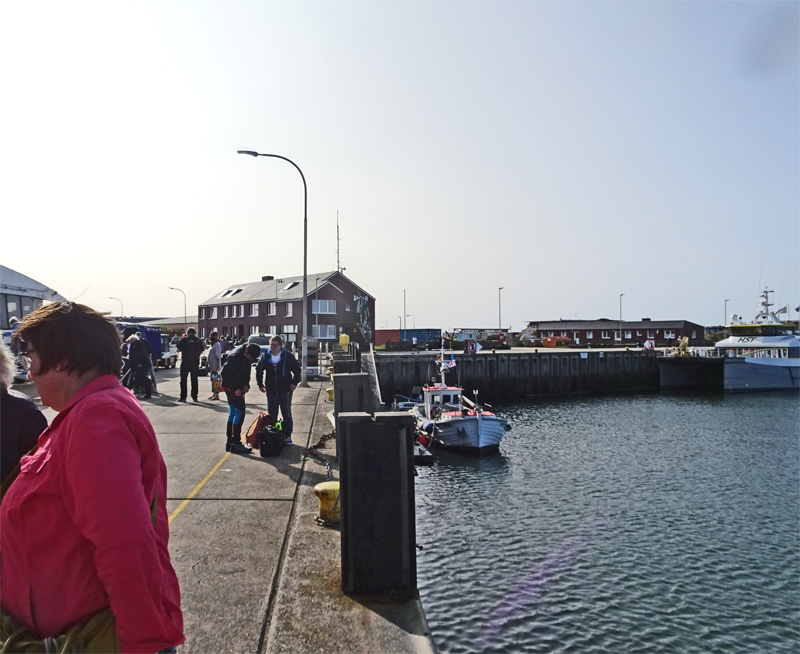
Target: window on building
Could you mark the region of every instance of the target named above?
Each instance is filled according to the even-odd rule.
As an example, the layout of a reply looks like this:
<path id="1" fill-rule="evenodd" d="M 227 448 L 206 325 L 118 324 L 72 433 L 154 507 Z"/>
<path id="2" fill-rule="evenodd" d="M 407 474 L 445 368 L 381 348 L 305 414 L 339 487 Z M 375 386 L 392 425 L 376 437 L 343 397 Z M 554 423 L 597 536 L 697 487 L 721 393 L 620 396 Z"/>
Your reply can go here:
<path id="1" fill-rule="evenodd" d="M 593 337 L 593 330 L 592 332 L 591 330 L 586 332 L 586 338 L 588 339 L 592 339 Z"/>
<path id="2" fill-rule="evenodd" d="M 246 305 L 242 304 L 240 305 L 239 306 L 238 317 L 244 317 L 245 313 L 245 306 Z"/>
<path id="3" fill-rule="evenodd" d="M 289 302 L 288 301 L 285 305 L 285 317 L 292 317 L 293 315 L 293 303 Z"/>
<path id="4" fill-rule="evenodd" d="M 258 317 L 258 305 L 259 304 L 255 303 L 250 305 L 250 317 Z"/>
<path id="5" fill-rule="evenodd" d="M 323 325 L 313 324 L 312 327 L 312 337 L 319 339 L 335 339 L 337 338 L 335 325 Z"/>
<path id="6" fill-rule="evenodd" d="M 336 300 L 312 300 L 312 314 L 336 314 Z"/>
<path id="7" fill-rule="evenodd" d="M 201 307 L 199 311 L 199 319 L 205 319 L 205 307 Z"/>
<path id="8" fill-rule="evenodd" d="M 206 332 L 205 327 L 201 327 L 200 330 L 200 338 L 206 339 Z"/>
<path id="9" fill-rule="evenodd" d="M 218 315 L 217 307 L 212 307 L 211 310 L 211 314 L 210 318 L 213 319 L 217 319 Z"/>
<path id="10" fill-rule="evenodd" d="M 277 303 L 275 302 L 269 302 L 267 306 L 267 315 L 276 315 L 277 311 Z"/>
<path id="11" fill-rule="evenodd" d="M 260 333 L 259 328 L 257 325 L 251 325 L 250 328 L 250 335 L 256 335 Z"/>
<path id="12" fill-rule="evenodd" d="M 560 337 L 568 337 L 568 332 L 566 331 L 562 331 L 560 335 L 562 336 Z"/>
<path id="13" fill-rule="evenodd" d="M 289 290 L 293 288 L 299 284 L 299 281 L 293 281 L 289 283 L 286 286 L 281 289 L 281 293 Z"/>
<path id="14" fill-rule="evenodd" d="M 225 305 L 223 308 L 223 318 L 228 318 L 229 316 L 229 306 Z"/>
<path id="15" fill-rule="evenodd" d="M 696 339 L 697 337 L 697 333 L 696 331 L 692 331 L 691 334 L 691 339 Z"/>
<path id="16" fill-rule="evenodd" d="M 664 337 L 668 339 L 674 339 L 675 337 L 675 331 L 673 330 L 665 330 L 664 333 Z"/>
<path id="17" fill-rule="evenodd" d="M 601 338 L 605 339 L 609 339 L 610 337 L 610 332 L 608 331 L 602 331 L 601 334 Z"/>
<path id="18" fill-rule="evenodd" d="M 647 337 L 648 339 L 652 339 L 655 338 L 655 332 L 651 330 L 648 330 L 647 333 Z"/>
<path id="19" fill-rule="evenodd" d="M 348 312 L 351 311 L 350 304 L 346 304 L 345 306 L 345 310 Z"/>
<path id="20" fill-rule="evenodd" d="M 632 337 L 632 333 L 631 330 L 625 330 L 624 333 L 624 338 L 629 339 L 633 338 Z"/>

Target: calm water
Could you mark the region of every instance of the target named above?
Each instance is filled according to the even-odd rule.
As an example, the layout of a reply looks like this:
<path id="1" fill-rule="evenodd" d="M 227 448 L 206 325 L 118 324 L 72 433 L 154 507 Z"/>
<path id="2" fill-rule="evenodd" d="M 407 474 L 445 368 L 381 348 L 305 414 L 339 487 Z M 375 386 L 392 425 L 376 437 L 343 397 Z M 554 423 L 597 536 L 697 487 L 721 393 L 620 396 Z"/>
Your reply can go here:
<path id="1" fill-rule="evenodd" d="M 696 397 L 657 394 L 626 397 L 541 401 L 502 407 L 515 426 L 504 438 L 499 456 L 477 459 L 451 454 L 440 455 L 436 466 L 419 469 L 416 485 L 417 509 L 418 575 L 423 604 L 439 652 L 688 653 L 692 652 L 757 653 L 800 652 L 800 404 L 796 395 L 723 395 Z"/>

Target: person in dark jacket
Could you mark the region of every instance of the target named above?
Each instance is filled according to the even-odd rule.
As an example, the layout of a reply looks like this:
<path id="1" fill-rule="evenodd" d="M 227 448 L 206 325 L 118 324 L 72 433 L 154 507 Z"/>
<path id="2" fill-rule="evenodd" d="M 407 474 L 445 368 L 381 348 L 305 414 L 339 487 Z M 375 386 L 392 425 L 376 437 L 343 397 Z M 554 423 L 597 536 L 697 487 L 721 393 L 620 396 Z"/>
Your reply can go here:
<path id="1" fill-rule="evenodd" d="M 150 368 L 151 357 L 149 353 L 151 350 L 149 344 L 137 336 L 132 336 L 129 348 L 129 360 L 133 378 L 131 389 L 135 389 L 138 387 L 143 387 L 145 393 L 144 398 L 151 398 L 151 391 Z"/>
<path id="2" fill-rule="evenodd" d="M 198 402 L 198 377 L 200 361 L 201 356 L 205 350 L 205 345 L 196 335 L 196 331 L 193 327 L 187 330 L 187 336 L 181 339 L 177 345 L 177 349 L 181 354 L 180 377 L 180 394 L 179 401 L 186 402 L 187 396 L 187 376 L 191 375 L 191 394 L 193 401 Z"/>
<path id="3" fill-rule="evenodd" d="M 286 435 L 286 444 L 292 444 L 291 436 L 293 429 L 293 423 L 291 411 L 291 404 L 292 394 L 301 379 L 301 370 L 300 365 L 294 355 L 283 348 L 283 342 L 281 337 L 276 335 L 270 339 L 270 349 L 261 355 L 258 361 L 256 372 L 257 383 L 261 392 L 267 394 L 267 410 L 271 417 L 277 421 L 279 408 L 283 422 L 283 430 Z"/>
<path id="4" fill-rule="evenodd" d="M 241 434 L 245 411 L 245 396 L 249 389 L 251 374 L 251 365 L 258 357 L 260 353 L 260 347 L 256 344 L 249 344 L 240 346 L 231 351 L 221 371 L 221 389 L 225 391 L 229 407 L 229 413 L 226 431 L 226 451 L 242 454 L 248 454 L 253 450 L 241 442 Z"/>
<path id="5" fill-rule="evenodd" d="M 0 481 L 4 480 L 15 468 L 23 455 L 29 452 L 37 443 L 40 435 L 48 425 L 47 419 L 28 396 L 10 388 L 16 375 L 16 366 L 12 352 L 4 343 L 0 342 L 0 414 L 2 418 L 0 422 Z"/>

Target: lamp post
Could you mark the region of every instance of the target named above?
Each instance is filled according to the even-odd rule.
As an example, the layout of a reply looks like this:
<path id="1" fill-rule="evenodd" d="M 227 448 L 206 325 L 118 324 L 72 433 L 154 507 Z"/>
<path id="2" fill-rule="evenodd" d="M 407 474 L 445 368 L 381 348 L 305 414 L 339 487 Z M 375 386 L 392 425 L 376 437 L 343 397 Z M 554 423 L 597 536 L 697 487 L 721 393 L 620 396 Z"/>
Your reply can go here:
<path id="1" fill-rule="evenodd" d="M 315 284 L 315 298 L 314 298 L 318 305 L 317 307 L 317 311 L 315 315 L 316 330 L 317 332 L 316 337 L 319 341 L 320 337 L 319 330 L 319 324 L 318 324 L 320 309 L 318 301 L 318 287 L 319 277 L 316 277 Z M 317 347 L 319 348 L 319 343 Z"/>
<path id="2" fill-rule="evenodd" d="M 625 294 L 626 293 L 621 293 L 619 297 L 620 309 L 619 328 L 620 344 L 622 345 L 623 341 L 622 326 L 622 298 Z"/>
<path id="3" fill-rule="evenodd" d="M 406 314 L 406 317 L 412 317 L 413 323 L 412 322 L 414 331 L 416 329 L 415 322 L 415 316 L 414 316 L 410 314 Z"/>
<path id="4" fill-rule="evenodd" d="M 173 287 L 169 287 L 170 290 L 174 290 L 178 291 L 182 293 L 184 298 L 184 332 L 186 331 L 187 327 L 187 323 L 186 300 L 186 296 L 185 292 L 181 289 Z"/>
<path id="5" fill-rule="evenodd" d="M 505 287 L 499 287 L 498 290 L 498 327 L 501 332 L 502 330 L 502 322 L 501 301 L 501 292 Z"/>
<path id="6" fill-rule="evenodd" d="M 124 310 L 122 301 L 118 298 L 109 296 L 108 299 L 110 299 L 115 300 L 119 302 L 121 307 L 121 316 L 119 317 L 124 317 Z"/>
<path id="7" fill-rule="evenodd" d="M 253 151 L 238 150 L 237 154 L 244 154 L 255 157 L 270 157 L 284 160 L 294 166 L 299 173 L 303 182 L 304 192 L 304 216 L 303 237 L 304 241 L 303 262 L 303 284 L 302 331 L 302 355 L 301 386 L 308 387 L 307 376 L 307 343 L 308 339 L 307 308 L 307 199 L 307 187 L 305 178 L 301 169 L 291 160 L 283 156 L 275 154 L 266 154 Z"/>
<path id="8" fill-rule="evenodd" d="M 722 325 L 723 326 L 723 330 L 725 329 L 728 318 L 727 317 L 727 304 L 729 301 L 729 299 L 725 299 L 724 302 L 724 317 Z"/>

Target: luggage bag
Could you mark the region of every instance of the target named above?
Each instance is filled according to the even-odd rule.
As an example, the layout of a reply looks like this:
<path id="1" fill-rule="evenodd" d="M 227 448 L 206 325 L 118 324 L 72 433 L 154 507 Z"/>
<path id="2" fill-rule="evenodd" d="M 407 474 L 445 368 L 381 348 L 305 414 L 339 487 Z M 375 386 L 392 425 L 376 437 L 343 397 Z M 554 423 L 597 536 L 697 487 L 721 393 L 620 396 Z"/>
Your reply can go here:
<path id="1" fill-rule="evenodd" d="M 273 426 L 266 426 L 258 433 L 260 456 L 265 458 L 279 456 L 284 448 L 285 436 L 282 431 Z"/>

